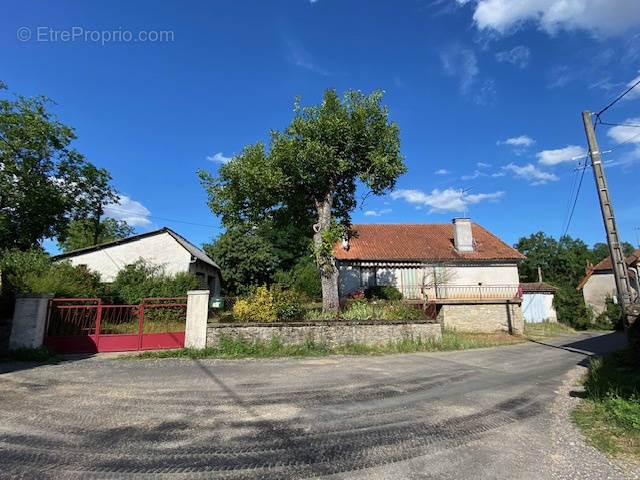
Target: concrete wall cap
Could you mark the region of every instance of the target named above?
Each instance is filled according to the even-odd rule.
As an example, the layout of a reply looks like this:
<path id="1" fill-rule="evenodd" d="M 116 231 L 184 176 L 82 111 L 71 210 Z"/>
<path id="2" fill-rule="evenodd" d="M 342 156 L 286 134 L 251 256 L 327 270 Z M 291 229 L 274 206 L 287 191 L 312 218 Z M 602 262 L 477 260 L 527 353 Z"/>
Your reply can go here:
<path id="1" fill-rule="evenodd" d="M 55 294 L 51 293 L 47 293 L 45 294 L 18 294 L 14 297 L 19 298 L 47 298 L 51 299 L 55 297 Z"/>
<path id="2" fill-rule="evenodd" d="M 209 295 L 211 291 L 207 290 L 191 290 L 187 292 L 187 295 Z"/>

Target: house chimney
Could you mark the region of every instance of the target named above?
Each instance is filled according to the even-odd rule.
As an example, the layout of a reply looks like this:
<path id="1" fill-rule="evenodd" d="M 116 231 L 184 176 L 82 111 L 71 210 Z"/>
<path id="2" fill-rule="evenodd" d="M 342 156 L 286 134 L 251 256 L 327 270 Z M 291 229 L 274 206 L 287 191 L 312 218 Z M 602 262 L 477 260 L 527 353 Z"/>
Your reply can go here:
<path id="1" fill-rule="evenodd" d="M 474 252 L 474 241 L 472 231 L 470 218 L 455 218 L 451 221 L 453 222 L 454 238 L 454 244 L 457 251 L 463 253 Z"/>

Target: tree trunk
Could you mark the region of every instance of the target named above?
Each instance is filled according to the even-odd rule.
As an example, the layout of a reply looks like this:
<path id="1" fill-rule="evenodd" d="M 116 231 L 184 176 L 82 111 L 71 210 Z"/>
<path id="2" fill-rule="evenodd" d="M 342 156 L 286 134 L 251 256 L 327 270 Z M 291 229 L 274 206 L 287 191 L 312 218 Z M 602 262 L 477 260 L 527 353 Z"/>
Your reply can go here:
<path id="1" fill-rule="evenodd" d="M 319 263 L 318 266 L 320 270 L 322 291 L 323 307 L 323 312 L 333 312 L 337 315 L 339 311 L 338 271 L 335 265 L 335 260 L 331 258 L 330 268 L 323 268 Z M 316 252 L 322 252 L 323 233 L 331 227 L 331 211 L 333 200 L 333 195 L 330 191 L 321 202 L 316 202 L 316 207 L 318 214 L 318 223 L 314 225 L 314 234 L 313 239 Z"/>

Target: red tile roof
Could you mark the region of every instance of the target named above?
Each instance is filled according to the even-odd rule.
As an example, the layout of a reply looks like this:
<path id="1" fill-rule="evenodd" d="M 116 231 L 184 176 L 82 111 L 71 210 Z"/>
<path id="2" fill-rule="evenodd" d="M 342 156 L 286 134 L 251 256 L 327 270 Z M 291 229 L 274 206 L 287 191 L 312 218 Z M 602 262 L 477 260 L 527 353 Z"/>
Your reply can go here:
<path id="1" fill-rule="evenodd" d="M 502 241 L 496 236 L 478 224 L 472 222 L 472 232 L 476 245 L 475 251 L 468 253 L 460 253 L 455 250 L 453 236 L 453 223 L 445 224 L 356 224 L 351 227 L 355 234 L 349 241 L 349 250 L 342 249 L 341 243 L 336 244 L 334 251 L 335 257 L 340 260 L 394 260 L 398 261 L 451 260 L 521 260 L 526 257 Z"/>
<path id="2" fill-rule="evenodd" d="M 611 262 L 611 258 L 608 256 L 592 268 L 595 271 L 612 270 Z M 640 248 L 633 253 L 633 254 L 626 258 L 626 262 L 628 266 L 632 265 L 635 262 L 640 258 Z"/>
<path id="3" fill-rule="evenodd" d="M 558 288 L 548 284 L 544 282 L 533 282 L 529 283 L 520 283 L 523 293 L 540 292 L 554 292 L 558 290 Z"/>

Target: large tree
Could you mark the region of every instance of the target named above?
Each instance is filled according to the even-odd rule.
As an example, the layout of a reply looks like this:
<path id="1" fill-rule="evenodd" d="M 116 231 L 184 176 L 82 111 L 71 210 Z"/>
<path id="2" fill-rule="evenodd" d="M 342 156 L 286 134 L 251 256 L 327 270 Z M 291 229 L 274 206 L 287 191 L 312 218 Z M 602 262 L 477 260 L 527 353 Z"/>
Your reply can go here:
<path id="1" fill-rule="evenodd" d="M 381 105 L 382 91 L 366 95 L 358 91 L 347 91 L 341 99 L 333 88 L 324 93 L 322 102 L 315 106 L 302 107 L 297 99 L 295 103 L 293 121 L 282 131 L 272 131 L 268 151 L 263 143 L 247 146 L 229 162 L 221 166 L 216 177 L 200 170 L 199 175 L 209 197 L 208 203 L 213 212 L 221 217 L 225 226 L 258 224 L 266 218 L 294 225 L 309 225 L 308 235 L 312 235 L 316 263 L 321 275 L 324 310 L 337 312 L 339 308 L 337 279 L 338 274 L 333 255 L 333 245 L 348 233 L 351 220 L 350 214 L 356 206 L 355 193 L 359 182 L 377 196 L 394 187 L 397 178 L 406 171 L 400 151 L 399 129 L 395 123 L 388 120 L 387 108 Z"/>
<path id="2" fill-rule="evenodd" d="M 257 234 L 255 230 L 247 230 L 236 228 L 229 228 L 210 244 L 204 244 L 203 248 L 207 254 L 217 262 L 221 269 L 223 281 L 223 289 L 226 294 L 235 295 L 247 293 L 251 287 L 269 283 L 278 266 L 278 258 L 272 245 L 264 238 Z"/>
<path id="3" fill-rule="evenodd" d="M 58 241 L 59 248 L 65 252 L 125 238 L 134 234 L 134 229 L 123 220 L 118 220 L 108 217 L 99 222 L 96 236 L 96 226 L 94 218 L 86 218 L 74 220 L 70 223 L 67 233 L 64 239 Z"/>
<path id="4" fill-rule="evenodd" d="M 94 215 L 101 211 L 99 206 L 114 200 L 118 193 L 108 184 L 111 178 L 105 170 L 96 168 L 71 146 L 71 142 L 76 138 L 73 129 L 60 122 L 50 110 L 53 102 L 42 96 L 30 97 L 6 95 L 0 98 L 0 249 L 14 247 L 25 249 L 33 247 L 45 238 L 59 237 L 64 239 L 70 220 Z M 6 93 L 6 85 L 0 81 L 0 93 Z"/>

